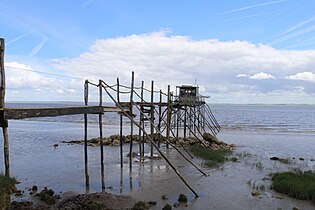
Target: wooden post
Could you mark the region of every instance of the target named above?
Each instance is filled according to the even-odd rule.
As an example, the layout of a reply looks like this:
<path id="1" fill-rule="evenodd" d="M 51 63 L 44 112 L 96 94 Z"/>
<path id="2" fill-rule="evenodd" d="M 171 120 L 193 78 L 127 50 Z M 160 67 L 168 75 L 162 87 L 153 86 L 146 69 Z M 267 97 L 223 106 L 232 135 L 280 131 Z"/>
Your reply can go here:
<path id="1" fill-rule="evenodd" d="M 186 138 L 186 133 L 187 121 L 186 123 L 187 117 L 187 107 L 185 104 L 184 109 L 184 138 Z"/>
<path id="2" fill-rule="evenodd" d="M 5 91 L 6 87 L 5 80 L 4 58 L 5 44 L 5 40 L 2 38 L 0 38 L 0 86 L 0 116 L 0 124 L 2 128 L 3 133 L 4 145 L 4 158 L 5 170 L 5 174 L 6 176 L 10 176 L 10 172 L 9 153 L 9 147 L 8 128 L 8 122 L 4 117 L 4 113 L 3 109 L 5 108 Z"/>
<path id="3" fill-rule="evenodd" d="M 193 119 L 191 119 L 192 113 L 192 108 L 190 104 L 189 107 L 189 113 L 188 113 L 190 121 L 189 119 L 189 128 L 190 126 L 189 133 L 189 137 L 191 137 L 192 125 L 192 123 Z"/>
<path id="4" fill-rule="evenodd" d="M 177 118 L 176 123 L 176 137 L 178 140 L 179 136 L 179 121 L 181 112 L 179 111 L 181 110 L 180 105 L 177 111 L 177 116 L 176 120 Z"/>
<path id="5" fill-rule="evenodd" d="M 158 112 L 159 116 L 158 127 L 158 131 L 161 132 L 161 128 L 162 116 L 161 117 L 162 113 L 162 104 L 161 106 L 162 102 L 162 90 L 160 90 L 160 94 L 159 105 L 159 110 Z M 161 135 L 158 135 L 158 146 L 160 149 L 161 139 Z"/>
<path id="6" fill-rule="evenodd" d="M 129 114 L 131 118 L 133 118 L 133 100 L 134 84 L 134 72 L 132 71 L 131 87 L 130 100 L 130 109 Z M 130 153 L 129 151 L 130 156 L 129 161 L 130 159 L 130 169 L 132 166 L 132 160 L 133 144 L 133 127 L 134 121 L 132 120 L 131 121 L 130 139 L 131 137 L 130 142 Z"/>
<path id="7" fill-rule="evenodd" d="M 154 141 L 154 108 L 155 108 L 153 103 L 154 101 L 154 81 L 151 81 L 151 99 L 150 116 L 150 129 L 151 137 Z M 153 144 L 151 143 L 150 157 L 153 158 Z"/>
<path id="8" fill-rule="evenodd" d="M 100 146 L 101 164 L 101 177 L 102 189 L 105 189 L 105 184 L 104 167 L 104 156 L 103 139 L 103 131 L 102 118 L 103 112 L 99 113 L 99 123 L 100 141 Z M 103 101 L 102 97 L 102 91 L 103 87 L 102 84 L 102 80 L 99 80 L 99 103 L 100 108 L 101 110 Z"/>
<path id="9" fill-rule="evenodd" d="M 140 118 L 139 121 L 139 126 L 140 124 L 139 131 L 139 151 L 140 157 L 142 157 L 144 152 L 144 138 L 142 138 L 142 132 L 141 127 L 142 127 L 144 123 L 143 121 L 143 117 L 144 117 L 142 113 L 140 113 L 139 118 Z M 141 102 L 143 102 L 143 98 L 144 86 L 144 81 L 142 81 L 141 84 Z M 140 108 L 142 109 L 143 107 L 141 104 Z"/>
<path id="10" fill-rule="evenodd" d="M 88 123 L 87 114 L 84 114 L 84 149 L 85 163 L 85 167 L 86 185 L 86 191 L 89 192 L 89 180 L 88 163 L 88 151 L 87 146 L 88 136 L 87 132 L 88 128 Z M 89 105 L 88 104 L 88 80 L 85 80 L 84 91 L 84 96 L 85 106 Z"/>
<path id="11" fill-rule="evenodd" d="M 167 103 L 167 118 L 166 137 L 169 142 L 170 133 L 170 129 L 171 113 L 171 107 L 170 92 L 170 85 L 168 85 Z M 169 145 L 167 141 L 166 146 L 166 148 L 169 148 Z"/>
<path id="12" fill-rule="evenodd" d="M 123 167 L 123 144 L 122 131 L 123 127 L 122 129 L 123 123 L 123 116 L 121 112 L 120 115 L 120 164 L 122 169 Z M 119 78 L 117 78 L 117 101 L 119 104 L 120 100 L 120 87 Z"/>

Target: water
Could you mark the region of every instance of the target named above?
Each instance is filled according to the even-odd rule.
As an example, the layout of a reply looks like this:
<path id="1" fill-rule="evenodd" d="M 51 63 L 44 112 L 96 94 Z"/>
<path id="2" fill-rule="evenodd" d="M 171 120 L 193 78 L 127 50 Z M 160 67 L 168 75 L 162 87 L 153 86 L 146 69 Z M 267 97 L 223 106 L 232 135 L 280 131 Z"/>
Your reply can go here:
<path id="1" fill-rule="evenodd" d="M 212 111 L 223 128 L 218 137 L 225 142 L 238 144 L 235 153 L 249 153 L 253 155 L 241 163 L 231 163 L 225 166 L 223 170 L 203 169 L 212 174 L 208 177 L 203 177 L 198 173 L 173 150 L 162 149 L 166 156 L 172 157 L 175 165 L 187 180 L 191 183 L 201 196 L 199 200 L 193 200 L 193 195 L 180 181 L 163 160 L 156 160 L 139 163 L 135 162 L 130 172 L 127 155 L 129 146 L 124 144 L 124 170 L 120 169 L 119 147 L 105 147 L 105 179 L 106 191 L 113 193 L 122 193 L 154 200 L 163 193 L 169 195 L 170 201 L 175 202 L 179 191 L 189 194 L 191 209 L 204 209 L 201 207 L 210 205 L 214 209 L 275 209 L 281 207 L 288 209 L 295 205 L 309 209 L 315 208 L 308 202 L 302 202 L 285 197 L 281 201 L 267 196 L 255 201 L 250 194 L 251 190 L 245 183 L 250 179 L 259 180 L 267 174 L 276 171 L 283 171 L 295 168 L 315 170 L 314 162 L 309 160 L 315 159 L 315 106 L 301 105 L 211 105 Z M 57 192 L 73 191 L 81 193 L 85 192 L 84 159 L 84 153 L 82 145 L 68 145 L 60 142 L 83 139 L 84 135 L 83 115 L 37 118 L 23 120 L 9 120 L 10 155 L 11 173 L 21 181 L 17 188 L 26 191 L 36 184 L 40 189 L 46 186 L 53 188 Z M 89 147 L 89 158 L 90 192 L 101 191 L 100 164 L 100 147 Z M 118 117 L 117 113 L 106 113 L 104 117 L 104 136 L 119 134 Z M 98 115 L 89 115 L 89 125 L 88 132 L 89 138 L 98 137 Z M 268 160 L 272 156 L 293 159 L 292 165 L 285 165 Z M 11 107 L 58 106 L 66 104 L 7 104 Z M 3 167 L 3 145 L 1 142 L 0 147 L 0 171 Z M 123 133 L 130 134 L 129 122 L 125 119 Z M 263 170 L 258 170 L 253 167 L 257 162 L 262 162 Z M 160 201 L 156 209 L 160 209 L 164 201 Z M 60 146 L 56 149 L 52 146 L 57 143 Z M 298 157 L 303 157 L 306 161 L 299 161 Z M 134 145 L 134 150 L 138 151 L 138 145 Z M 75 103 L 67 105 L 83 105 Z M 170 183 L 177 187 L 169 187 Z M 194 158 L 194 162 L 201 161 Z M 3 142 L 2 135 L 0 141 Z M 256 206 L 258 201 L 260 206 Z M 275 194 L 272 190 L 270 193 Z"/>

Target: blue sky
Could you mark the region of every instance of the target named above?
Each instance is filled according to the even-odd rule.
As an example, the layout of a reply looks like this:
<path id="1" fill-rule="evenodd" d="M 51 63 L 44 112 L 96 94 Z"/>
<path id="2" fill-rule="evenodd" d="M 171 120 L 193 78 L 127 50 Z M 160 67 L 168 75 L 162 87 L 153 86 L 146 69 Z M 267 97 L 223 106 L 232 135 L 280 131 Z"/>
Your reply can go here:
<path id="1" fill-rule="evenodd" d="M 315 104 L 315 0 L 232 0 L 220 1 L 216 0 L 200 1 L 172 0 L 149 1 L 145 0 L 121 1 L 91 0 L 44 1 L 0 0 L 0 21 L 1 35 L 6 41 L 7 100 L 12 101 L 51 101 L 82 100 L 83 78 L 95 81 L 102 79 L 109 83 L 114 83 L 119 76 L 124 84 L 129 84 L 131 71 L 135 71 L 138 86 L 143 79 L 148 88 L 151 80 L 155 80 L 156 88 L 165 90 L 167 85 L 194 84 L 196 79 L 202 94 L 211 96 L 210 102 L 221 103 L 302 103 Z M 39 71 L 68 76 L 73 78 L 61 77 L 39 73 Z"/>

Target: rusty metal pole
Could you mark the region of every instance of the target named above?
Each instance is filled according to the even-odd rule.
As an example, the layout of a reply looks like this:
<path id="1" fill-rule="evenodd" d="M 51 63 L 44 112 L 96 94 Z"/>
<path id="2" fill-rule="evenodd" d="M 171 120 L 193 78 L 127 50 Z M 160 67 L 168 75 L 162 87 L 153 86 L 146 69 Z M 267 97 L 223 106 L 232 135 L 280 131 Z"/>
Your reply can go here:
<path id="1" fill-rule="evenodd" d="M 4 58 L 5 44 L 5 40 L 2 38 L 0 38 L 0 80 L 0 113 L 0 124 L 2 128 L 3 132 L 4 146 L 4 158 L 5 170 L 5 174 L 6 176 L 10 176 L 10 172 L 9 153 L 9 147 L 8 128 L 8 122 L 5 118 L 4 120 L 4 116 L 5 100 L 5 92 L 6 88 L 5 79 Z"/>

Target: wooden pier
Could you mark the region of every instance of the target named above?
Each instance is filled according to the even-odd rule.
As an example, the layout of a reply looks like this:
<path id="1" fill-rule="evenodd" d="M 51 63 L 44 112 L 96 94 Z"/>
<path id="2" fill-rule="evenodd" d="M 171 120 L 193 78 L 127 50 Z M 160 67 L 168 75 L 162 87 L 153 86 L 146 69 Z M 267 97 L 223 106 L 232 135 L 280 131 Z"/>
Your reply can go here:
<path id="1" fill-rule="evenodd" d="M 192 162 L 192 155 L 187 151 L 183 145 L 179 144 L 182 148 L 180 150 L 175 144 L 171 143 L 170 138 L 172 138 L 179 142 L 180 134 L 183 130 L 183 138 L 194 137 L 202 144 L 206 146 L 201 138 L 202 134 L 207 131 L 215 135 L 219 132 L 221 128 L 214 116 L 210 108 L 205 102 L 204 97 L 199 94 L 198 87 L 192 86 L 178 86 L 175 94 L 171 89 L 169 84 L 166 93 L 154 89 L 154 81 L 151 81 L 151 90 L 145 89 L 143 80 L 140 87 L 135 87 L 134 72 L 132 72 L 130 86 L 121 85 L 117 77 L 117 83 L 113 85 L 108 85 L 105 81 L 101 80 L 96 84 L 86 80 L 84 84 L 84 106 L 51 107 L 31 108 L 5 108 L 5 92 L 6 88 L 4 60 L 4 51 L 5 46 L 4 39 L 0 39 L 0 74 L 1 78 L 0 85 L 0 125 L 3 131 L 4 147 L 4 157 L 5 175 L 10 176 L 9 149 L 8 126 L 8 120 L 13 119 L 21 119 L 39 117 L 52 117 L 64 115 L 75 115 L 79 114 L 84 115 L 84 153 L 86 186 L 89 191 L 88 151 L 88 115 L 93 114 L 99 115 L 99 127 L 101 170 L 101 177 L 102 189 L 105 189 L 104 172 L 104 155 L 103 134 L 103 114 L 107 112 L 116 112 L 120 114 L 119 118 L 120 122 L 120 158 L 121 168 L 123 168 L 123 144 L 122 133 L 124 120 L 130 121 L 130 134 L 131 138 L 129 152 L 130 172 L 132 169 L 133 137 L 136 132 L 135 128 L 139 137 L 139 151 L 140 157 L 144 157 L 144 137 L 146 136 L 151 146 L 150 151 L 151 158 L 155 149 L 160 155 L 169 165 L 188 188 L 198 197 L 197 192 L 189 185 L 176 168 L 160 149 L 161 144 L 166 144 L 166 147 L 172 147 L 190 164 L 196 168 L 201 174 L 206 175 L 201 169 Z M 99 92 L 99 106 L 89 106 L 89 90 L 92 88 L 97 88 Z M 103 96 L 105 95 L 110 98 L 114 106 L 103 106 Z M 130 98 L 128 102 L 121 102 L 122 95 L 126 95 Z M 144 92 L 150 93 L 150 100 L 146 101 L 144 98 Z M 149 123 L 150 127 L 148 130 L 144 128 L 145 123 Z M 158 99 L 153 97 L 159 95 Z M 184 155 L 183 150 L 188 156 Z"/>

